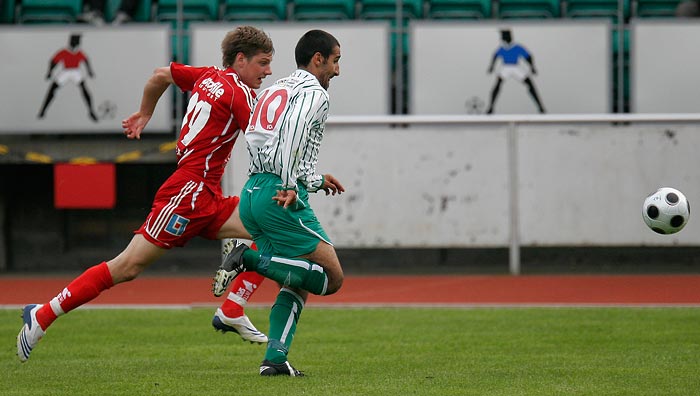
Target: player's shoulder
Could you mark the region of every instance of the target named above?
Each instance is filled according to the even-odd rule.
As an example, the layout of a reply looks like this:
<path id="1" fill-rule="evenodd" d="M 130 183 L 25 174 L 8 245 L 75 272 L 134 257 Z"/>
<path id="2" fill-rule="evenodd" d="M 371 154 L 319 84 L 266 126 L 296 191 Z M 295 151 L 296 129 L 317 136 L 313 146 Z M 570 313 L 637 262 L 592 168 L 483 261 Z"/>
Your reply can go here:
<path id="1" fill-rule="evenodd" d="M 207 74 L 211 74 L 215 69 L 215 67 L 209 66 L 195 66 L 174 61 L 172 61 L 169 66 L 171 71 L 191 75 L 197 77 Z"/>
<path id="2" fill-rule="evenodd" d="M 290 75 L 289 78 L 293 79 L 301 84 L 308 84 L 312 85 L 314 84 L 318 84 L 318 79 L 311 73 L 302 69 L 298 69 Z"/>
<path id="3" fill-rule="evenodd" d="M 302 70 L 298 70 L 294 73 L 290 77 L 294 83 L 294 90 L 301 92 L 318 92 L 323 94 L 326 98 L 328 95 L 327 91 L 323 88 L 317 78 L 312 74 L 306 71 Z"/>
<path id="4" fill-rule="evenodd" d="M 228 85 L 232 87 L 234 91 L 243 91 L 247 93 L 253 92 L 253 89 L 243 82 L 238 75 L 230 70 L 225 70 L 217 69 L 217 74 L 221 77 L 222 81 L 225 81 Z"/>
<path id="5" fill-rule="evenodd" d="M 320 84 L 317 78 L 312 74 L 306 71 L 298 69 L 290 75 L 277 80 L 269 87 L 264 91 L 269 91 L 283 89 L 287 90 L 292 97 L 296 97 L 305 96 L 313 93 L 316 98 L 314 100 L 328 101 L 329 97 L 327 92 Z"/>

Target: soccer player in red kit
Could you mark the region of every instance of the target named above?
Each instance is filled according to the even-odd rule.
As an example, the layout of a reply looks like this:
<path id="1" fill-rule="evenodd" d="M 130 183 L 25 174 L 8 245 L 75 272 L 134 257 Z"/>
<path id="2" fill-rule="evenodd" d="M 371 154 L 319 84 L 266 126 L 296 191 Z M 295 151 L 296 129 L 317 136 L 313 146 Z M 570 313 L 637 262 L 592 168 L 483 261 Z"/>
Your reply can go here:
<path id="1" fill-rule="evenodd" d="M 156 69 L 145 85 L 139 110 L 121 122 L 128 139 L 138 139 L 151 117 L 159 99 L 170 85 L 174 84 L 184 91 L 192 91 L 177 144 L 177 168 L 158 190 L 154 199 L 151 211 L 126 248 L 114 258 L 91 267 L 72 281 L 50 301 L 44 304 L 30 304 L 23 308 L 23 326 L 17 337 L 17 355 L 22 362 L 28 360 L 31 352 L 56 318 L 94 299 L 102 292 L 119 283 L 132 280 L 170 248 L 183 246 L 196 235 L 209 239 L 241 238 L 252 239 L 238 217 L 238 197 L 223 197 L 221 180 L 233 146 L 241 130 L 247 128 L 255 94 L 252 90 L 259 88 L 264 78 L 271 74 L 271 62 L 274 51 L 272 41 L 265 32 L 250 26 L 242 26 L 226 34 L 221 45 L 224 70 L 213 67 L 194 67 L 173 62 L 170 66 Z M 230 326 L 230 331 L 236 331 L 236 327 Z"/>

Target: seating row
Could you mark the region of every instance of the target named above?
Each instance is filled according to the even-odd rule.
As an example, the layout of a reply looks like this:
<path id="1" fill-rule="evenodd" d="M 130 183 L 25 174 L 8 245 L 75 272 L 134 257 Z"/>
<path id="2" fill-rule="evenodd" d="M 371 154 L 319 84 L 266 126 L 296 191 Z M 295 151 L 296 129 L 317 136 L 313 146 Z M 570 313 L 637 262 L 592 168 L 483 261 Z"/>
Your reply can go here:
<path id="1" fill-rule="evenodd" d="M 182 2 L 183 17 L 187 20 L 212 21 L 243 20 L 257 21 L 300 20 L 390 19 L 396 18 L 396 2 L 392 0 L 140 0 L 134 20 L 140 22 L 171 20 L 177 16 L 178 1 Z M 621 15 L 625 21 L 632 17 L 672 17 L 679 0 L 438 0 L 403 0 L 402 15 L 408 19 L 452 19 L 567 18 L 611 18 L 614 22 L 619 19 L 618 5 L 622 4 Z M 0 12 L 0 23 L 10 23 L 74 22 L 83 9 L 83 0 L 4 0 Z M 113 19 L 121 0 L 107 0 L 106 20 Z"/>

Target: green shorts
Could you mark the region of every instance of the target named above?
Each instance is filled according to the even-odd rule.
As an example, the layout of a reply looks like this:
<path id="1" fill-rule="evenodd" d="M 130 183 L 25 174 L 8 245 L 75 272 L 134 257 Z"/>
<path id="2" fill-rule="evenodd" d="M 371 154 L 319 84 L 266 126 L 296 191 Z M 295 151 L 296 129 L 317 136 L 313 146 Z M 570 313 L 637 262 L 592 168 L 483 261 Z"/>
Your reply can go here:
<path id="1" fill-rule="evenodd" d="M 247 230 L 252 236 L 260 252 L 287 257 L 298 257 L 314 252 L 320 240 L 332 244 L 315 215 L 308 202 L 308 193 L 303 186 L 299 185 L 296 207 L 285 209 L 272 199 L 280 188 L 282 182 L 279 176 L 269 173 L 253 174 L 246 183 L 241 192 L 239 208 L 241 221 Z"/>

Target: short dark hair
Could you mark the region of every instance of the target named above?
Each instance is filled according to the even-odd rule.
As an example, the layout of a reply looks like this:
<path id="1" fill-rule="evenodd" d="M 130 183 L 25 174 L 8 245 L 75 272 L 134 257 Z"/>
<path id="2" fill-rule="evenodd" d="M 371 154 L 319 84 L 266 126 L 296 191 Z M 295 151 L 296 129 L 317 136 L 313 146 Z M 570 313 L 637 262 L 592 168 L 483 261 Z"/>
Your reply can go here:
<path id="1" fill-rule="evenodd" d="M 249 59 L 260 53 L 274 53 L 274 48 L 271 38 L 263 31 L 252 26 L 241 26 L 227 33 L 221 43 L 222 57 L 222 65 L 227 68 L 232 66 L 238 53 L 243 53 Z"/>
<path id="2" fill-rule="evenodd" d="M 298 42 L 295 49 L 295 59 L 298 67 L 304 67 L 308 65 L 314 54 L 318 52 L 326 58 L 330 56 L 336 46 L 340 46 L 338 40 L 331 34 L 321 30 L 310 30 L 301 37 Z"/>

